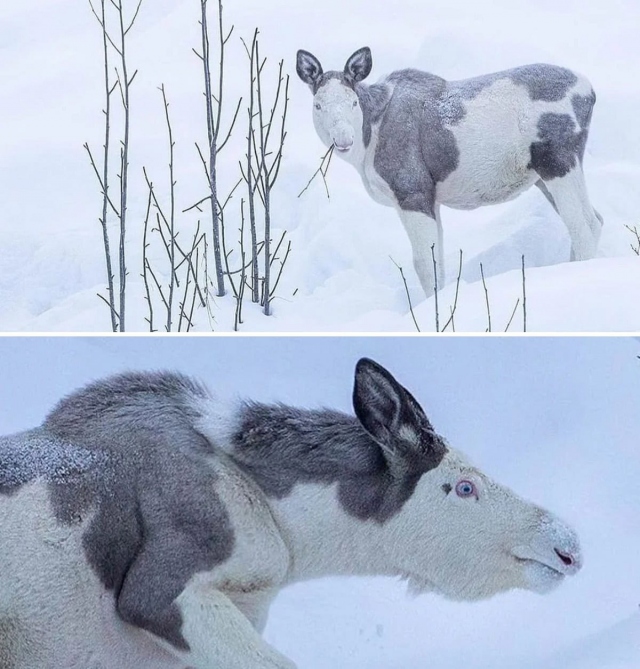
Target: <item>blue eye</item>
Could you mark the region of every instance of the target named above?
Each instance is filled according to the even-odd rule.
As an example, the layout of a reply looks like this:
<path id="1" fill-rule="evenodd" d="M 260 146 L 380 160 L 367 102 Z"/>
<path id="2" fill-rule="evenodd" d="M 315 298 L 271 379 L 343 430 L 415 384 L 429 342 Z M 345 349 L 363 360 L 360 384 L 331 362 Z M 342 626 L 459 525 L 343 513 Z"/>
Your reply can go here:
<path id="1" fill-rule="evenodd" d="M 473 496 L 478 497 L 477 492 L 476 486 L 471 481 L 467 480 L 462 480 L 457 483 L 455 490 L 458 496 L 464 498 Z"/>

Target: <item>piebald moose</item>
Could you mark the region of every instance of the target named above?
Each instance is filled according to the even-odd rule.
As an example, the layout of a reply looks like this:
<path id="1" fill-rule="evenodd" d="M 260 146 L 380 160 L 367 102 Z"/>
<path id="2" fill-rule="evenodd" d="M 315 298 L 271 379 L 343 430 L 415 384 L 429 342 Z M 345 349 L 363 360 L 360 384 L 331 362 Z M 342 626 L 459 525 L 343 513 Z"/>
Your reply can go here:
<path id="1" fill-rule="evenodd" d="M 415 269 L 427 297 L 435 292 L 434 258 L 438 269 L 438 287 L 444 283 L 443 234 L 440 213 L 441 204 L 461 210 L 508 201 L 532 186 L 538 186 L 563 220 L 572 240 L 572 259 L 585 260 L 595 257 L 603 220 L 589 202 L 582 165 L 595 97 L 591 84 L 583 77 L 567 69 L 551 65 L 535 64 L 459 81 L 448 81 L 429 73 L 413 69 L 397 70 L 371 86 L 363 83 L 373 67 L 370 48 L 364 46 L 348 59 L 343 71 L 324 71 L 317 58 L 303 49 L 297 53 L 297 73 L 313 92 L 313 118 L 316 131 L 324 144 L 356 168 L 369 195 L 380 204 L 395 207 L 411 242 Z"/>
<path id="2" fill-rule="evenodd" d="M 551 513 L 519 497 L 472 466 L 436 432 L 415 398 L 376 362 L 362 358 L 355 369 L 354 414 L 245 402 L 224 402 L 199 383 L 175 373 L 127 373 L 94 383 L 61 400 L 40 427 L 0 439 L 0 667 L 7 669 L 292 669 L 295 665 L 262 639 L 261 634 L 272 599 L 284 585 L 305 579 L 340 574 L 403 576 L 413 589 L 459 600 L 478 600 L 516 587 L 546 593 L 580 569 L 582 558 L 576 533 Z"/>

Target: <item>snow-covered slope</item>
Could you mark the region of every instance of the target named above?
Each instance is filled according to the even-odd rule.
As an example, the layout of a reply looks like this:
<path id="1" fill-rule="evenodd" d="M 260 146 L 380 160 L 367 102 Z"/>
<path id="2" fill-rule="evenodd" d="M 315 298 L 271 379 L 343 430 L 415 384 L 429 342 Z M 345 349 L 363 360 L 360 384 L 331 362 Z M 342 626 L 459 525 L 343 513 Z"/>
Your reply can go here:
<path id="1" fill-rule="evenodd" d="M 637 669 L 640 663 L 640 613 L 637 613 L 605 630 L 591 635 L 574 644 L 566 650 L 549 659 L 548 669 Z"/>
<path id="2" fill-rule="evenodd" d="M 566 229 L 539 192 L 529 192 L 512 203 L 471 212 L 444 211 L 448 285 L 440 299 L 440 311 L 448 318 L 461 248 L 465 253 L 455 324 L 458 330 L 483 331 L 489 326 L 478 266 L 483 263 L 492 312 L 492 329 L 504 329 L 523 288 L 519 268 L 525 254 L 529 330 L 638 330 L 639 260 L 629 248 L 633 238 L 624 225 L 640 225 L 640 89 L 632 73 L 640 71 L 640 49 L 636 46 L 640 7 L 635 0 L 428 0 L 404 0 L 390 7 L 363 0 L 332 0 L 311 4 L 289 0 L 235 0 L 225 6 L 227 21 L 237 27 L 228 48 L 228 100 L 246 92 L 247 69 L 240 36 L 248 38 L 256 25 L 261 29 L 262 49 L 271 68 L 282 57 L 291 76 L 290 111 L 285 158 L 273 206 L 274 231 L 289 230 L 292 250 L 270 319 L 247 306 L 244 330 L 413 330 L 403 283 L 390 257 L 404 268 L 421 330 L 435 329 L 434 304 L 424 301 L 411 265 L 411 250 L 394 212 L 371 202 L 352 167 L 335 159 L 328 176 L 331 200 L 319 181 L 297 198 L 325 152 L 312 127 L 309 90 L 295 77 L 294 54 L 301 46 L 317 54 L 327 68 L 341 68 L 347 56 L 365 43 L 373 49 L 373 79 L 400 67 L 421 67 L 453 80 L 538 60 L 562 64 L 586 73 L 599 93 L 585 165 L 591 198 L 606 220 L 598 260 L 577 265 L 566 263 L 569 251 Z M 0 134 L 0 330 L 108 330 L 108 310 L 95 294 L 104 291 L 105 274 L 99 223 L 100 194 L 82 145 L 87 140 L 97 153 L 102 140 L 102 98 L 100 33 L 87 4 L 80 0 L 34 0 L 28 3 L 4 3 L 0 9 Z M 164 83 L 170 100 L 175 135 L 179 209 L 183 209 L 205 195 L 205 183 L 193 142 L 204 139 L 201 71 L 191 48 L 198 45 L 198 4 L 188 0 L 146 0 L 130 39 L 130 66 L 139 70 L 133 89 L 129 253 L 129 328 L 144 330 L 146 313 L 140 276 L 140 237 L 146 199 L 141 167 L 146 164 L 159 190 L 167 182 L 165 130 L 158 84 Z M 203 313 L 197 314 L 197 330 L 229 330 L 233 324 L 233 301 L 226 297 L 213 305 L 212 321 Z M 245 133 L 241 127 L 221 157 L 222 190 L 235 181 Z M 516 312 L 510 329 L 522 330 L 522 314 Z M 185 232 L 196 221 L 186 217 Z"/>
<path id="3" fill-rule="evenodd" d="M 35 426 L 62 395 L 99 376 L 128 369 L 176 369 L 203 379 L 215 392 L 312 407 L 327 406 L 350 411 L 353 366 L 360 356 L 367 355 L 383 363 L 414 393 L 439 431 L 493 477 L 565 518 L 578 530 L 584 548 L 584 570 L 547 596 L 516 591 L 476 604 L 452 603 L 430 595 L 408 599 L 403 584 L 384 578 L 334 578 L 299 584 L 280 593 L 272 609 L 266 633 L 270 640 L 299 663 L 300 669 L 455 669 L 638 669 L 640 665 L 640 566 L 640 469 L 638 393 L 640 343 L 627 338 L 424 338 L 418 337 L 278 338 L 270 337 L 112 338 L 0 338 L 0 434 Z"/>

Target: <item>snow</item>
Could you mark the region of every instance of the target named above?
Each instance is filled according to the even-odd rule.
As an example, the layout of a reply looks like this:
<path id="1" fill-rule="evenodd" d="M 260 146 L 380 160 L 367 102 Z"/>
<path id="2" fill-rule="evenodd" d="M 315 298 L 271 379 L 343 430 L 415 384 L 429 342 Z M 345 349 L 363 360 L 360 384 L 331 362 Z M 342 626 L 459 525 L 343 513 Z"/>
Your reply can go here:
<path id="1" fill-rule="evenodd" d="M 348 666 L 354 669 L 415 669 L 461 666 L 471 669 L 632 669 L 640 667 L 640 585 L 638 559 L 640 552 L 640 470 L 638 392 L 640 341 L 630 338 L 543 338 L 297 337 L 197 337 L 105 338 L 2 337 L 0 345 L 0 435 L 36 426 L 61 396 L 96 378 L 128 369 L 172 369 L 196 376 L 222 395 L 248 397 L 312 407 L 327 406 L 349 411 L 353 370 L 357 358 L 368 355 L 386 365 L 419 400 L 437 429 L 491 476 L 566 519 L 580 534 L 585 556 L 584 570 L 547 596 L 515 591 L 473 605 L 448 601 L 429 595 L 408 599 L 403 585 L 390 578 L 327 578 L 290 587 L 276 597 L 265 636 L 303 669 L 325 669 Z"/>
<path id="2" fill-rule="evenodd" d="M 227 100 L 246 93 L 247 69 L 240 36 L 248 38 L 259 25 L 269 78 L 281 57 L 291 77 L 288 135 L 282 172 L 273 200 L 274 237 L 287 229 L 293 248 L 269 319 L 250 304 L 245 309 L 244 331 L 414 331 L 401 276 L 390 258 L 403 267 L 420 329 L 435 330 L 434 300 L 425 301 L 412 267 L 410 247 L 395 213 L 370 201 L 353 167 L 335 159 L 328 174 L 330 201 L 320 180 L 298 198 L 325 150 L 312 128 L 310 91 L 295 77 L 295 50 L 302 47 L 317 54 L 326 68 L 341 68 L 348 55 L 366 43 L 373 49 L 373 80 L 397 68 L 415 66 L 455 79 L 537 61 L 560 63 L 587 74 L 599 96 L 584 165 L 592 201 L 606 220 L 597 260 L 568 264 L 569 242 L 564 226 L 539 192 L 530 191 L 511 203 L 470 212 L 444 211 L 447 284 L 439 298 L 441 326 L 453 304 L 459 253 L 463 249 L 463 266 L 455 323 L 457 331 L 484 331 L 488 327 L 484 289 L 478 272 L 482 261 L 492 312 L 492 329 L 503 330 L 522 292 L 521 255 L 526 259 L 527 321 L 529 331 L 640 331 L 640 314 L 632 307 L 640 291 L 639 261 L 630 248 L 633 237 L 624 225 L 640 225 L 640 127 L 637 122 L 640 93 L 631 73 L 640 71 L 640 52 L 637 41 L 640 7 L 635 0 L 455 0 L 405 0 L 391 8 L 373 9 L 369 0 L 326 0 L 309 7 L 289 0 L 236 0 L 225 7 L 227 21 L 236 25 L 228 53 Z M 104 331 L 110 329 L 108 310 L 95 294 L 106 292 L 100 224 L 100 193 L 82 144 L 87 140 L 97 155 L 102 141 L 102 64 L 99 28 L 86 3 L 75 0 L 34 0 L 28 3 L 4 3 L 0 10 L 0 76 L 2 80 L 0 172 L 0 331 Z M 207 193 L 194 142 L 204 139 L 201 70 L 191 49 L 198 46 L 198 3 L 185 0 L 145 0 L 130 42 L 130 68 L 139 70 L 132 92 L 131 192 L 128 249 L 129 284 L 129 330 L 146 330 L 141 269 L 141 231 L 146 199 L 141 167 L 146 164 L 162 198 L 166 202 L 166 140 L 159 85 L 166 84 L 175 133 L 178 209 L 184 209 Z M 196 314 L 197 331 L 233 329 L 233 299 L 216 299 L 210 319 L 203 310 Z M 235 180 L 244 142 L 241 127 L 221 156 L 221 186 L 224 193 Z M 195 223 L 196 215 L 180 216 L 184 240 Z M 517 309 L 510 330 L 523 330 L 523 313 Z M 228 216 L 237 216 L 237 197 Z"/>

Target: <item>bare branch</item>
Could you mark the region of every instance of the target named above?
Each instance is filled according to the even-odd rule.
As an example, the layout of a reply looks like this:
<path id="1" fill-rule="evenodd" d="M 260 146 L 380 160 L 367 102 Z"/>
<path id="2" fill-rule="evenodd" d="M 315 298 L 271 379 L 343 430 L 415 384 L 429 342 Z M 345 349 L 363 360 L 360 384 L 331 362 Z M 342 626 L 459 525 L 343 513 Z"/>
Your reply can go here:
<path id="1" fill-rule="evenodd" d="M 435 309 L 435 316 L 436 332 L 440 332 L 439 323 L 439 316 L 438 293 L 438 278 L 437 265 L 435 257 L 435 243 L 431 245 L 431 251 L 433 267 L 434 275 L 434 287 Z"/>
<path id="2" fill-rule="evenodd" d="M 314 173 L 303 190 L 298 195 L 299 199 L 310 186 L 319 173 L 322 177 L 327 195 L 327 198 L 330 199 L 330 195 L 327 181 L 326 180 L 326 176 L 328 171 L 335 146 L 333 143 L 326 153 L 322 157 L 320 165 L 318 169 Z"/>
<path id="3" fill-rule="evenodd" d="M 389 256 L 394 265 L 397 267 L 401 275 L 403 282 L 408 303 L 411 316 L 413 320 L 415 328 L 419 332 L 421 331 L 414 313 L 413 307 L 405 275 L 401 266 L 395 262 L 395 260 L 390 256 Z"/>
<path id="4" fill-rule="evenodd" d="M 633 242 L 630 245 L 632 250 L 636 255 L 640 255 L 640 232 L 636 226 L 632 227 L 625 224 L 625 228 L 635 236 L 635 246 Z"/>
<path id="5" fill-rule="evenodd" d="M 129 25 L 124 32 L 125 37 L 126 36 L 133 26 L 138 16 L 143 0 L 139 0 L 139 2 L 132 18 L 129 24 Z"/>
<path id="6" fill-rule="evenodd" d="M 519 307 L 520 299 L 518 298 L 515 305 L 510 318 L 508 322 L 504 331 L 507 332 L 515 315 L 518 305 Z"/>
<path id="7" fill-rule="evenodd" d="M 492 332 L 491 321 L 491 317 L 489 299 L 488 291 L 486 285 L 483 269 L 482 263 L 480 263 L 480 267 L 486 302 L 488 321 L 488 327 L 487 332 Z"/>
<path id="8" fill-rule="evenodd" d="M 450 323 L 452 327 L 452 331 L 456 332 L 455 331 L 455 325 L 454 316 L 456 311 L 461 277 L 463 252 L 460 248 L 459 257 L 459 268 L 456 281 L 456 288 L 453 306 L 450 309 L 450 316 L 448 320 L 443 327 L 442 332 L 446 331 L 446 329 Z"/>
<path id="9" fill-rule="evenodd" d="M 522 281 L 523 299 L 522 303 L 523 307 L 523 332 L 527 332 L 527 321 L 526 298 L 526 289 L 525 266 L 525 258 L 522 254 Z"/>

